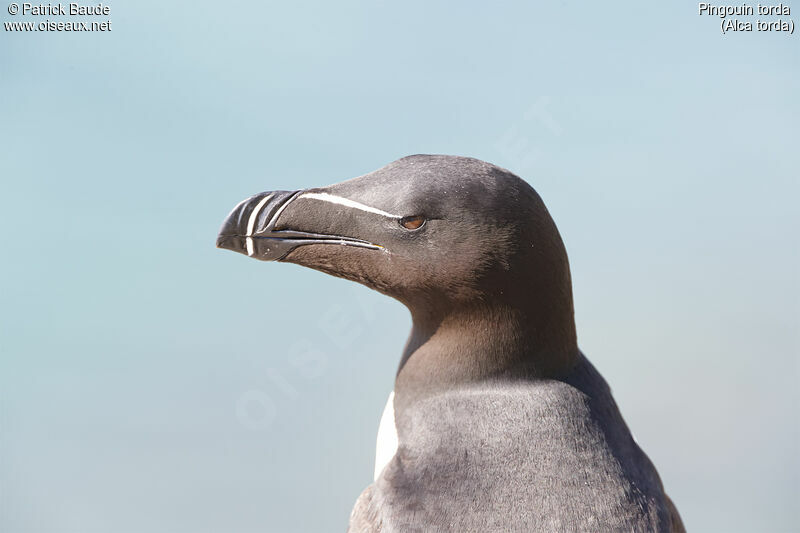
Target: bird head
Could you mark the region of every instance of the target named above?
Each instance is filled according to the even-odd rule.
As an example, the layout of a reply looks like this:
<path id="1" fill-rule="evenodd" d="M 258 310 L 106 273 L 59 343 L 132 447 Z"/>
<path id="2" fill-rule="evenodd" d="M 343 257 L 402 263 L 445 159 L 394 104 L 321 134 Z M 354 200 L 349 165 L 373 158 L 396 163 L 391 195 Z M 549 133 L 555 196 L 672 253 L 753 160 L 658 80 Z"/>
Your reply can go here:
<path id="1" fill-rule="evenodd" d="M 257 194 L 238 204 L 223 223 L 216 246 L 242 253 L 258 260 L 291 262 L 361 283 L 397 299 L 411 307 L 449 307 L 498 298 L 514 298 L 537 278 L 549 278 L 548 272 L 563 275 L 566 268 L 566 254 L 555 226 L 540 198 L 528 184 L 509 172 L 474 158 L 420 155 L 405 157 L 371 173 L 330 186 L 294 191 L 274 191 Z"/>

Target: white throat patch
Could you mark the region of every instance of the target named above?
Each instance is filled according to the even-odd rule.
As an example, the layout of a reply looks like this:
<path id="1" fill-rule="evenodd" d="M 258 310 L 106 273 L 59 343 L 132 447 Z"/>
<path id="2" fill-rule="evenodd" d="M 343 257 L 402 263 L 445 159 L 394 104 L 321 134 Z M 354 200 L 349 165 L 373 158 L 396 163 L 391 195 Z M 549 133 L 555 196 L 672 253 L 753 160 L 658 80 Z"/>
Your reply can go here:
<path id="1" fill-rule="evenodd" d="M 393 401 L 394 399 L 394 391 L 392 391 L 389 396 L 380 421 L 377 437 L 374 476 L 374 480 L 377 480 L 385 466 L 389 463 L 396 453 L 398 445 L 398 440 L 395 422 Z"/>

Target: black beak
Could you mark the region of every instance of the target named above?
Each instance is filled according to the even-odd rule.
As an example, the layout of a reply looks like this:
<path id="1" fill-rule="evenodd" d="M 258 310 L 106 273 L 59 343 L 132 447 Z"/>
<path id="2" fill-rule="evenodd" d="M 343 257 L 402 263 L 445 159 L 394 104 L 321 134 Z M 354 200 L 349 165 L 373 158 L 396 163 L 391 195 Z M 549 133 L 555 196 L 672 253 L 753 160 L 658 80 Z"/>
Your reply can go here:
<path id="1" fill-rule="evenodd" d="M 281 260 L 290 252 L 299 246 L 311 244 L 333 244 L 355 246 L 373 249 L 382 249 L 382 247 L 369 242 L 344 236 L 319 234 L 288 229 L 274 230 L 281 214 L 304 190 L 298 191 L 274 191 L 261 193 L 245 200 L 236 206 L 224 221 L 216 242 L 217 247 L 241 253 L 260 260 L 269 261 Z"/>

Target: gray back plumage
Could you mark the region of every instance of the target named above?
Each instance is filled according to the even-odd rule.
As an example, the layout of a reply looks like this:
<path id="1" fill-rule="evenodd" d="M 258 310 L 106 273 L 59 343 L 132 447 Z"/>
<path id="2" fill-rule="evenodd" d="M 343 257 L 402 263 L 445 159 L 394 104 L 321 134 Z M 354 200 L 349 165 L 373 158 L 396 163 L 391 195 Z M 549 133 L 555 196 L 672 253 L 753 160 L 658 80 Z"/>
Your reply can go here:
<path id="1" fill-rule="evenodd" d="M 666 495 L 654 466 L 634 441 L 619 412 L 604 379 L 583 356 L 574 371 L 564 381 L 550 379 L 510 382 L 486 382 L 453 390 L 424 400 L 398 418 L 409 436 L 377 481 L 361 495 L 351 518 L 351 531 L 412 532 L 515 531 L 682 531 L 680 520 Z"/>

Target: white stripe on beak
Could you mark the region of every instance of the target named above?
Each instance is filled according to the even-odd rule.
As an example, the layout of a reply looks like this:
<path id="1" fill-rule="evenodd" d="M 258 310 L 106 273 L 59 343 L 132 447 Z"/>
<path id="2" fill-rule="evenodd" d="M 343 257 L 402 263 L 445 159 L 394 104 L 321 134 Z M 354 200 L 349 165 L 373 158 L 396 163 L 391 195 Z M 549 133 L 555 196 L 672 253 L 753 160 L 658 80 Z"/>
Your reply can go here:
<path id="1" fill-rule="evenodd" d="M 252 256 L 254 252 L 254 245 L 252 237 L 254 229 L 255 223 L 262 208 L 274 195 L 274 193 L 266 196 L 257 204 L 251 213 L 248 222 L 246 236 L 246 243 L 248 256 Z"/>
<path id="2" fill-rule="evenodd" d="M 386 217 L 398 219 L 402 217 L 381 210 L 349 199 L 325 193 L 303 193 L 297 197 L 299 198 L 306 198 L 319 200 L 337 204 L 380 215 Z"/>

